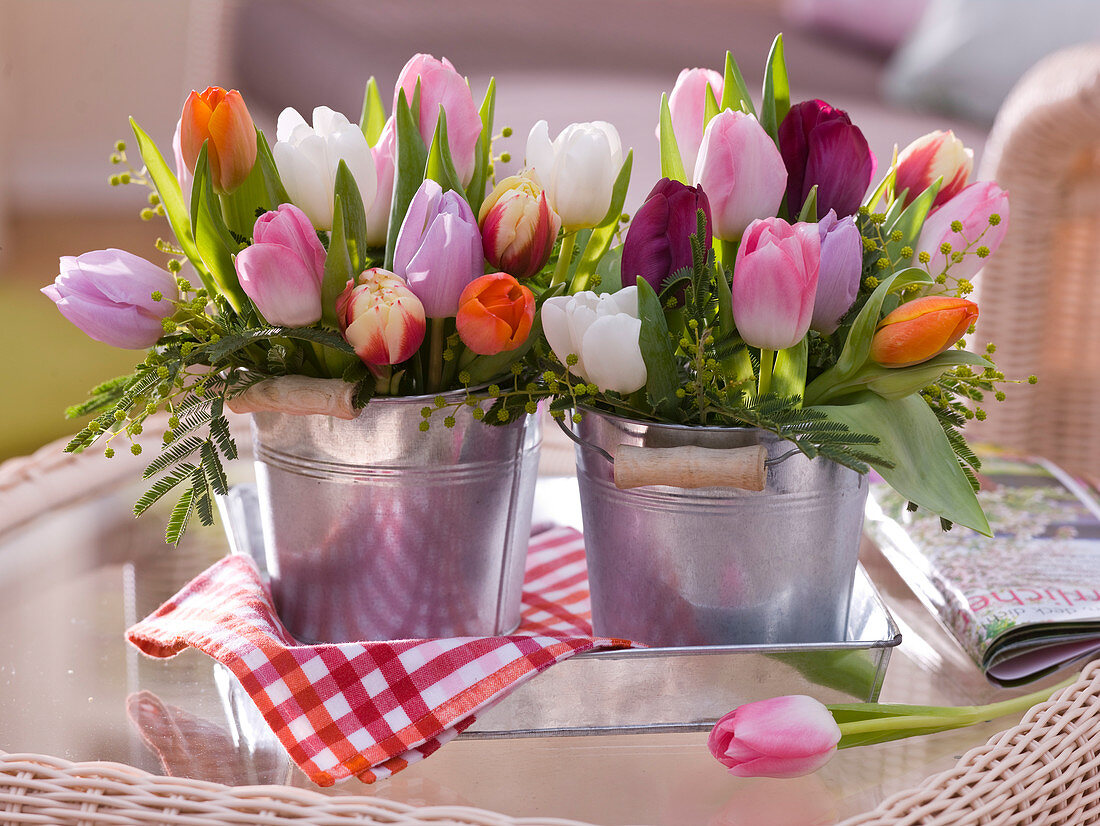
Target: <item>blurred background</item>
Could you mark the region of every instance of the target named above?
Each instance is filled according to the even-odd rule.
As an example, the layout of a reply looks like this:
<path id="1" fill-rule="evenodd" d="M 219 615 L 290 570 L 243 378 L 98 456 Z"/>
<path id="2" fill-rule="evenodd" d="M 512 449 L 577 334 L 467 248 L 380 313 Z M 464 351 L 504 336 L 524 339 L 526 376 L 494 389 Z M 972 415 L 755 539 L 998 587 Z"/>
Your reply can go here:
<path id="1" fill-rule="evenodd" d="M 552 136 L 571 121 L 602 119 L 613 123 L 636 156 L 627 212 L 633 211 L 660 174 L 654 128 L 661 91 L 670 91 L 681 67 L 704 66 L 721 70 L 727 48 L 733 51 L 751 87 L 757 89 L 773 34 L 784 31 L 793 101 L 817 97 L 846 110 L 866 134 L 883 170 L 893 150 L 930 130 L 951 128 L 975 151 L 977 171 L 995 115 L 1015 82 L 1041 57 L 1069 44 L 1100 40 L 1100 4 L 1093 0 L 559 0 L 552 3 L 409 0 L 175 0 L 0 0 L 0 347 L 0 459 L 26 453 L 77 428 L 62 415 L 94 383 L 128 371 L 140 356 L 91 341 L 64 320 L 37 289 L 53 280 L 59 256 L 116 246 L 161 262 L 152 244 L 169 231 L 162 219 L 142 223 L 145 189 L 108 186 L 114 142 L 131 138 L 127 117 L 133 116 L 167 153 L 186 92 L 215 84 L 241 90 L 258 125 L 274 140 L 274 120 L 285 105 L 307 112 L 323 103 L 357 120 L 367 78 L 374 75 L 387 98 L 403 64 L 416 51 L 449 57 L 480 99 L 491 74 L 498 80 L 497 124 L 516 132 L 494 148 L 521 162 L 527 133 L 537 119 L 548 119 Z"/>

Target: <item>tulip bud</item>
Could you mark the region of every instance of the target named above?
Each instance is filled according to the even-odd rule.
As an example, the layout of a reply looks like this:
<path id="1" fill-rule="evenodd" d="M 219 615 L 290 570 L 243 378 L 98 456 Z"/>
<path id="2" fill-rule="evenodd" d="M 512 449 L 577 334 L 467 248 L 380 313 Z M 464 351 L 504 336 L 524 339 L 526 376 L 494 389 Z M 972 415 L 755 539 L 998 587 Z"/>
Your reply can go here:
<path id="1" fill-rule="evenodd" d="M 358 286 L 349 280 L 347 287 L 337 300 L 337 319 L 343 336 L 363 362 L 370 366 L 398 364 L 408 359 L 417 351 L 425 336 L 426 325 L 423 305 L 398 276 L 380 268 L 371 268 L 360 274 Z"/>
<path id="2" fill-rule="evenodd" d="M 795 345 L 805 336 L 811 322 L 818 280 L 821 249 L 817 225 L 802 223 L 791 225 L 779 218 L 755 220 L 747 229 L 737 253 L 731 287 L 734 319 L 738 333 L 751 346 L 778 351 Z"/>
<path id="3" fill-rule="evenodd" d="M 42 293 L 54 301 L 62 315 L 91 338 L 123 349 L 141 349 L 151 346 L 164 334 L 162 320 L 173 315 L 175 311 L 172 301 L 179 297 L 175 279 L 170 273 L 131 253 L 116 249 L 107 249 L 60 258 L 60 272 L 53 283 L 41 289 Z M 154 292 L 163 296 L 159 301 L 153 299 Z"/>
<path id="4" fill-rule="evenodd" d="M 481 236 L 470 206 L 462 196 L 452 190 L 443 192 L 439 184 L 426 178 L 412 199 L 397 238 L 394 254 L 394 272 L 406 280 L 409 288 L 422 302 L 427 316 L 431 318 L 443 318 L 456 316 L 462 289 L 485 270 Z"/>
<path id="5" fill-rule="evenodd" d="M 848 114 L 820 100 L 812 100 L 793 105 L 778 129 L 779 145 L 787 172 L 787 205 L 791 214 L 797 215 L 814 185 L 818 185 L 817 198 L 818 214 L 833 210 L 841 217 L 856 214 L 869 184 L 874 168 L 874 157 L 862 132 L 852 124 Z"/>
<path id="6" fill-rule="evenodd" d="M 824 334 L 829 334 L 835 331 L 839 325 L 840 320 L 852 305 L 858 293 L 862 272 L 862 239 L 853 217 L 848 216 L 838 221 L 835 211 L 830 210 L 817 225 L 821 245 L 819 275 L 810 328 Z"/>
<path id="7" fill-rule="evenodd" d="M 753 220 L 775 215 L 781 203 L 787 175 L 782 158 L 774 143 L 755 117 L 739 111 L 725 110 L 714 117 L 706 127 L 694 172 L 694 183 L 707 193 L 714 216 L 713 235 L 723 240 L 737 241 Z"/>
<path id="8" fill-rule="evenodd" d="M 485 258 L 494 266 L 518 278 L 528 278 L 538 273 L 550 257 L 561 223 L 560 217 L 550 209 L 545 193 L 530 177 L 521 175 L 506 178 L 497 185 L 482 204 L 479 216 Z"/>
<path id="9" fill-rule="evenodd" d="M 477 142 L 482 130 L 482 123 L 468 83 L 445 57 L 441 61 L 428 54 L 416 54 L 409 60 L 400 72 L 394 94 L 393 111 L 397 108 L 399 93 L 403 90 L 408 104 L 412 107 L 417 80 L 420 82 L 419 112 L 412 113 L 418 119 L 420 135 L 429 147 L 436 131 L 441 105 L 446 113 L 448 143 L 455 169 L 465 187 L 472 178 L 476 161 L 475 154 Z"/>
<path id="10" fill-rule="evenodd" d="M 679 74 L 668 100 L 673 130 L 684 170 L 690 175 L 694 170 L 703 135 L 707 86 L 712 90 L 717 101 L 722 99 L 724 83 L 723 76 L 716 71 L 701 68 L 685 69 Z M 656 136 L 660 137 L 660 126 Z"/>
<path id="11" fill-rule="evenodd" d="M 933 213 L 926 219 L 915 247 L 918 253 L 928 253 L 929 259 L 925 266 L 933 276 L 946 272 L 954 282 L 971 278 L 983 267 L 984 258 L 996 251 L 1006 234 L 1009 215 L 1008 194 L 993 182 L 978 182 L 965 188 Z M 983 256 L 978 250 L 985 247 Z"/>
<path id="12" fill-rule="evenodd" d="M 582 228 L 597 226 L 609 210 L 615 182 L 623 162 L 623 153 L 619 135 L 614 126 L 606 122 L 574 123 L 566 127 L 551 143 L 546 120 L 541 120 L 533 126 L 527 141 L 526 158 L 528 166 L 533 169 L 547 196 L 550 206 L 560 217 L 562 225 L 569 232 Z"/>
<path id="13" fill-rule="evenodd" d="M 241 287 L 269 324 L 292 327 L 305 326 L 317 322 L 322 316 L 321 296 L 326 254 L 309 219 L 303 211 L 291 204 L 282 204 L 275 210 L 266 212 L 257 219 L 253 231 L 254 243 L 236 255 L 235 266 Z"/>
<path id="14" fill-rule="evenodd" d="M 963 336 L 978 317 L 978 306 L 967 299 L 943 296 L 927 296 L 904 303 L 885 317 L 879 324 L 871 344 L 870 357 L 875 363 L 888 368 L 909 366 L 923 362 L 945 351 Z"/>
<path id="15" fill-rule="evenodd" d="M 950 131 L 937 130 L 921 137 L 911 143 L 899 154 L 895 176 L 895 188 L 897 192 L 907 191 L 904 202 L 906 207 L 939 178 L 943 178 L 943 182 L 932 205 L 933 210 L 955 196 L 966 186 L 973 167 L 973 150 L 968 148 Z"/>
<path id="16" fill-rule="evenodd" d="M 568 367 L 570 372 L 595 385 L 601 390 L 629 394 L 646 385 L 647 371 L 639 343 L 641 327 L 638 308 L 637 286 L 630 286 L 612 294 L 597 295 L 591 291 L 583 291 L 574 295 L 551 297 L 543 303 L 541 321 L 547 342 L 562 364 L 568 365 L 570 355 L 576 356 L 576 363 Z"/>
<path id="17" fill-rule="evenodd" d="M 802 695 L 792 695 L 749 703 L 741 706 L 720 719 L 708 736 L 708 749 L 734 776 L 787 778 L 809 774 L 825 765 L 832 756 L 841 737 L 841 731 L 828 708 L 813 698 Z"/>
<path id="18" fill-rule="evenodd" d="M 371 149 L 376 171 L 377 189 L 373 205 L 366 212 L 366 236 L 367 244 L 372 247 L 382 247 L 386 245 L 395 176 L 396 150 L 396 131 L 392 116 L 386 123 L 376 143 Z"/>
<path id="19" fill-rule="evenodd" d="M 213 187 L 218 193 L 229 193 L 238 188 L 248 177 L 256 160 L 257 140 L 255 127 L 242 96 L 235 89 L 228 92 L 219 87 L 209 87 L 201 93 L 192 91 L 185 102 L 180 123 L 180 139 L 182 156 L 187 169 L 192 175 L 203 145 L 207 143 L 207 154 Z"/>
<path id="20" fill-rule="evenodd" d="M 308 216 L 316 229 L 328 231 L 332 228 L 335 180 L 340 160 L 344 161 L 356 183 L 365 211 L 372 208 L 377 193 L 377 176 L 371 149 L 358 125 L 351 124 L 345 116 L 327 107 L 314 108 L 312 128 L 294 108 L 285 108 L 278 118 L 276 144 L 271 151 L 284 186 L 292 201 Z"/>
<path id="21" fill-rule="evenodd" d="M 492 273 L 477 278 L 465 287 L 460 297 L 456 323 L 457 332 L 465 345 L 476 354 L 489 355 L 516 349 L 526 341 L 531 329 L 535 312 L 535 300 L 532 292 L 507 273 Z"/>
<path id="22" fill-rule="evenodd" d="M 644 279 L 659 293 L 664 282 L 671 274 L 682 268 L 692 266 L 693 258 L 690 239 L 697 229 L 697 211 L 702 208 L 706 216 L 706 232 L 703 248 L 709 250 L 712 244 L 711 211 L 709 199 L 701 187 L 693 187 L 665 178 L 658 182 L 634 216 L 623 244 L 621 268 L 623 286 L 635 285 L 638 278 Z"/>

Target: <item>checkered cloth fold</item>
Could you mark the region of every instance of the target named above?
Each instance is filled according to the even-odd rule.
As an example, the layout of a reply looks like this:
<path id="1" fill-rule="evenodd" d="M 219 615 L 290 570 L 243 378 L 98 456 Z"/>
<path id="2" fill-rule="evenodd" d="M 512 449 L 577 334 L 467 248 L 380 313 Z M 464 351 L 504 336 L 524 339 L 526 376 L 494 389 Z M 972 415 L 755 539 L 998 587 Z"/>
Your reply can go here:
<path id="1" fill-rule="evenodd" d="M 413 640 L 299 645 L 282 626 L 252 558 L 234 554 L 215 563 L 151 615 L 127 631 L 128 640 L 148 656 L 167 658 L 190 646 L 197 648 L 231 669 L 293 760 L 313 782 L 325 787 L 353 775 L 368 783 L 390 775 L 431 754 L 474 722 L 475 715 L 545 668 L 586 650 L 629 646 L 626 641 L 592 636 L 588 584 L 582 535 L 569 528 L 556 528 L 533 537 L 527 560 L 521 625 L 513 635 L 502 637 Z"/>

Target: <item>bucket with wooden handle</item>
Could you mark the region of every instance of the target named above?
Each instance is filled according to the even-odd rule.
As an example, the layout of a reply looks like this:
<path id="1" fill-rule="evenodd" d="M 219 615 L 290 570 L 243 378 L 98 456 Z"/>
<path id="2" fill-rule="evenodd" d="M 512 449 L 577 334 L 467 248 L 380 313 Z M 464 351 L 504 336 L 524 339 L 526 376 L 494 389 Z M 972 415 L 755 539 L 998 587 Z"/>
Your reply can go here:
<path id="1" fill-rule="evenodd" d="M 593 410 L 582 410 L 581 421 L 573 427 L 595 633 L 654 645 L 765 644 L 832 642 L 844 639 L 868 485 L 864 476 L 824 458 L 809 459 L 790 442 L 757 428 L 702 428 L 636 421 Z"/>

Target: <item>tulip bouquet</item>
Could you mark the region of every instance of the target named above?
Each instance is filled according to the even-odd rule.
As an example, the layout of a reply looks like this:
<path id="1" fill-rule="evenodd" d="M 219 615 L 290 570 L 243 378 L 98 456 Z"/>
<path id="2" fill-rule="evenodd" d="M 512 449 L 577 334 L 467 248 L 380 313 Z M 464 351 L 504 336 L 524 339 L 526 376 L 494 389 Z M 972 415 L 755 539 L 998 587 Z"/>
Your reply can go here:
<path id="1" fill-rule="evenodd" d="M 987 534 L 990 528 L 974 495 L 978 462 L 958 432 L 968 419 L 986 416 L 978 403 L 1004 379 L 988 356 L 962 349 L 978 315 L 970 280 L 1005 235 L 1008 213 L 1007 195 L 993 183 L 968 183 L 973 155 L 950 132 L 929 134 L 897 154 L 877 186 L 871 187 L 876 162 L 862 133 L 844 112 L 816 99 L 791 105 L 780 35 L 769 56 L 760 108 L 754 106 L 736 62 L 727 54 L 725 72 L 686 68 L 661 104 L 658 128 L 662 177 L 631 220 L 623 242 L 571 280 L 570 295 L 550 295 L 540 309 L 544 356 L 537 381 L 500 393 L 500 416 L 542 393 L 556 397 L 550 410 L 560 420 L 591 407 L 628 418 L 695 426 L 756 426 L 775 432 L 810 456 L 822 455 L 865 473 L 871 466 L 911 502 Z M 570 247 L 566 234 L 555 271 L 566 272 Z M 528 159 L 542 175 L 538 147 L 528 146 Z M 598 280 L 602 294 L 586 289 Z"/>
<path id="2" fill-rule="evenodd" d="M 478 107 L 467 82 L 447 60 L 416 54 L 400 72 L 388 118 L 376 82 L 369 81 L 359 124 L 324 106 L 314 110 L 311 124 L 292 108 L 281 112 L 273 147 L 255 126 L 240 93 L 212 87 L 188 96 L 174 137 L 175 171 L 148 135 L 132 120 L 142 164 L 133 168 L 120 141 L 111 160 L 129 170 L 112 177 L 112 184 L 138 184 L 149 188 L 143 219 L 166 216 L 175 238 L 157 245 L 168 258 L 164 267 L 114 248 L 61 259 L 61 274 L 44 290 L 63 315 L 93 338 L 116 346 L 149 351 L 133 373 L 99 385 L 70 415 L 96 414 L 66 447 L 73 452 L 103 441 L 108 458 L 121 440 L 137 455 L 144 420 L 161 409 L 171 416 L 160 453 L 145 470 L 153 485 L 135 506 L 138 515 L 179 485 L 184 488 L 170 519 L 167 540 L 176 543 L 194 512 L 205 523 L 212 521 L 212 495 L 227 489 L 222 460 L 237 457 L 223 408 L 237 395 L 259 381 L 287 374 L 354 382 L 356 407 L 377 395 L 428 396 L 422 430 L 440 409 L 446 426 L 453 425 L 441 393 L 524 372 L 520 362 L 533 343 L 536 311 L 553 274 L 534 279 L 553 256 L 560 230 L 581 256 L 559 255 L 561 277 L 591 278 L 617 227 L 629 173 L 615 129 L 606 124 L 574 124 L 551 142 L 545 120 L 534 128 L 529 146 L 535 171 L 497 182 L 493 172 L 494 81 Z"/>

